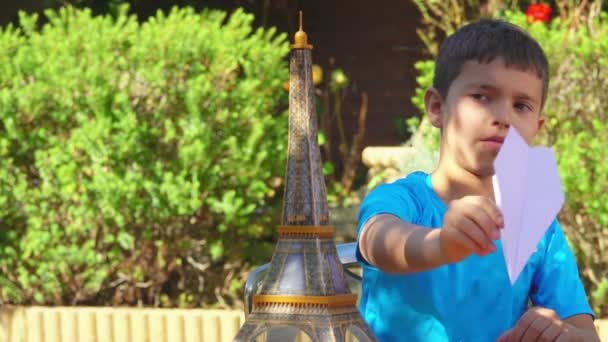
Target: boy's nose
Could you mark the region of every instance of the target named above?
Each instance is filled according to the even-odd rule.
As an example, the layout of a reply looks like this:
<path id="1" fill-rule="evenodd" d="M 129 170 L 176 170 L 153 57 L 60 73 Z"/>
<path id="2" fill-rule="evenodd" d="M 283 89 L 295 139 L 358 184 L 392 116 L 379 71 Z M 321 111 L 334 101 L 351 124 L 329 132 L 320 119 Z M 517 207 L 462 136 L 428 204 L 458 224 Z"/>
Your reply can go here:
<path id="1" fill-rule="evenodd" d="M 509 120 L 511 108 L 507 108 L 503 106 L 501 106 L 498 108 L 493 112 L 494 116 L 494 123 L 501 126 L 509 127 Z"/>
<path id="2" fill-rule="evenodd" d="M 494 124 L 496 125 L 503 126 L 507 128 L 509 127 L 509 119 L 508 121 L 509 115 L 507 114 L 495 114 L 494 117 Z"/>

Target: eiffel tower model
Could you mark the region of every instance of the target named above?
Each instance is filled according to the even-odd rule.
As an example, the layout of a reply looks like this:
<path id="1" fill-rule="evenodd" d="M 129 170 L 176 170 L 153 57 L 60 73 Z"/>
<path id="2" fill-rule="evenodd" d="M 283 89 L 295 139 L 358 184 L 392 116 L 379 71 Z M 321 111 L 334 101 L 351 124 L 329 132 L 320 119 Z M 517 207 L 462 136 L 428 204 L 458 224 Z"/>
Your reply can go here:
<path id="1" fill-rule="evenodd" d="M 290 57 L 289 118 L 288 155 L 286 173 L 286 185 L 283 202 L 282 222 L 278 229 L 279 238 L 275 247 L 268 272 L 258 292 L 253 298 L 252 311 L 236 336 L 234 341 L 292 341 L 302 332 L 312 341 L 344 341 L 347 333 L 361 341 L 377 341 L 357 310 L 357 295 L 350 292 L 334 242 L 334 227 L 329 225 L 329 215 L 324 178 L 321 169 L 320 151 L 317 141 L 317 129 L 314 91 L 312 83 L 312 62 L 311 55 L 312 45 L 308 44 L 306 33 L 302 31 L 302 15 L 300 11 L 300 29 L 296 34 Z"/>

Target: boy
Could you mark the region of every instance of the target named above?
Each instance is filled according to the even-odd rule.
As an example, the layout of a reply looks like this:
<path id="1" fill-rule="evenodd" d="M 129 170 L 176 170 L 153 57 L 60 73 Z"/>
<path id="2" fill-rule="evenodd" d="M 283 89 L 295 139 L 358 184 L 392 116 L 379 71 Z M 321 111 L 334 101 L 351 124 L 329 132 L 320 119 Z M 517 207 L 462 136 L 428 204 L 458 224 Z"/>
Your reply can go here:
<path id="1" fill-rule="evenodd" d="M 494 201 L 492 182 L 494 160 L 509 129 L 516 129 L 530 145 L 544 121 L 541 113 L 548 88 L 548 62 L 541 47 L 527 33 L 513 25 L 502 21 L 484 20 L 464 27 L 445 41 L 437 55 L 434 84 L 425 94 L 425 104 L 431 123 L 442 131 L 439 166 L 429 175 L 417 171 L 391 184 L 381 185 L 369 194 L 362 204 L 359 216 L 357 256 L 363 265 L 363 286 L 360 304 L 362 314 L 378 338 L 385 341 L 600 341 L 593 325 L 593 316 L 580 281 L 576 262 L 557 219 L 551 225 L 514 285 L 510 284 L 499 241 L 503 218 Z M 529 300 L 535 305 L 528 309 Z"/>

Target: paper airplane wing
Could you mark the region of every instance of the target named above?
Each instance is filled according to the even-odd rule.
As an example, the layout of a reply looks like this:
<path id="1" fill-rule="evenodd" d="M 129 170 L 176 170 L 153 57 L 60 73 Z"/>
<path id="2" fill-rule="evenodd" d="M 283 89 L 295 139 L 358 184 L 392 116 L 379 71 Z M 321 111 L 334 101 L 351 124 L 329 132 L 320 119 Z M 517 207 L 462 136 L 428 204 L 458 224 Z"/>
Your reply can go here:
<path id="1" fill-rule="evenodd" d="M 552 149 L 538 147 L 530 150 L 529 157 L 526 197 L 526 204 L 524 211 L 522 226 L 522 233 L 519 238 L 517 257 L 517 262 L 514 267 L 519 273 L 523 269 L 529 258 L 536 249 L 538 244 L 553 221 L 559 212 L 564 202 L 564 195 L 554 154 Z"/>
<path id="2" fill-rule="evenodd" d="M 526 178 L 529 148 L 527 144 L 515 129 L 510 129 L 505 141 L 496 158 L 495 163 L 495 175 L 493 179 L 495 197 L 497 205 L 501 209 L 504 219 L 504 227 L 501 232 L 501 241 L 505 260 L 510 279 L 513 284 L 516 277 L 516 271 L 514 267 L 517 262 L 517 249 L 520 235 L 521 235 L 526 193 Z"/>

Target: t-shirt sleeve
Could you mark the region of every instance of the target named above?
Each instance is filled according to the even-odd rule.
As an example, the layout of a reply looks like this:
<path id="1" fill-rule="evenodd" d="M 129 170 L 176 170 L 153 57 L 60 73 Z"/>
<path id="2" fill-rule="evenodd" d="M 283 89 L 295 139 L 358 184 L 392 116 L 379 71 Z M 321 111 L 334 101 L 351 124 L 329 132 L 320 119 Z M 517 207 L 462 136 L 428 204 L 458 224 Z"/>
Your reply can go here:
<path id="1" fill-rule="evenodd" d="M 576 263 L 576 259 L 567 241 L 559 222 L 555 220 L 549 229 L 545 238 L 546 244 L 540 246 L 544 251 L 544 255 L 540 265 L 535 274 L 531 298 L 534 305 L 548 308 L 553 310 L 563 319 L 580 314 L 588 314 L 594 317 L 593 313 L 588 302 L 584 288 L 580 279 L 578 267 Z"/>
<path id="2" fill-rule="evenodd" d="M 394 183 L 390 184 L 384 184 L 377 187 L 366 196 L 361 205 L 358 218 L 357 237 L 357 244 L 356 257 L 359 262 L 369 265 L 360 253 L 359 244 L 359 239 L 363 228 L 366 222 L 373 217 L 380 214 L 391 214 L 398 217 L 402 220 L 414 223 L 418 212 L 418 207 L 413 195 L 406 186 Z"/>

